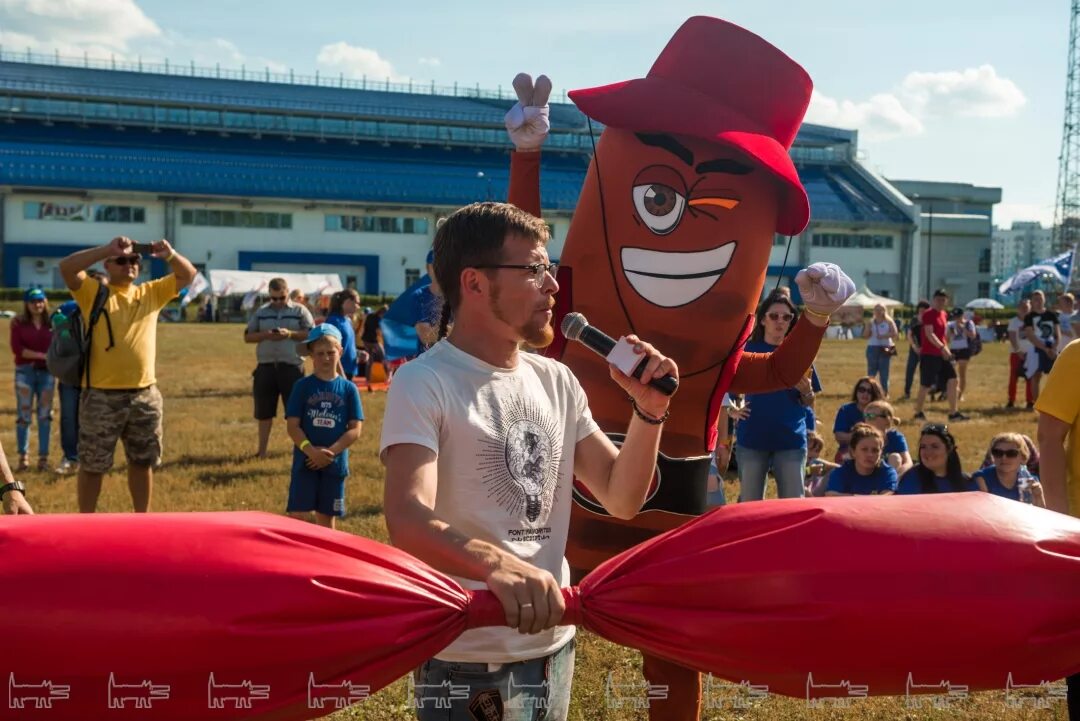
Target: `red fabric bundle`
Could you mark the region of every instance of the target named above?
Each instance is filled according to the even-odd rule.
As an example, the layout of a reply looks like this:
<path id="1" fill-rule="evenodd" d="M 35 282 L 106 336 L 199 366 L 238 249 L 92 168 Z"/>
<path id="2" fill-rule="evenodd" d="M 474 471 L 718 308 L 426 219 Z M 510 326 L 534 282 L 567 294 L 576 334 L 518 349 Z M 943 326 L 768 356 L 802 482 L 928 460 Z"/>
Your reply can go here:
<path id="1" fill-rule="evenodd" d="M 489 592 L 465 592 L 457 583 L 402 552 L 372 541 L 263 513 L 191 514 L 8 517 L 0 519 L 0 642 L 9 698 L 1 717 L 68 719 L 131 717 L 162 719 L 223 718 L 300 719 L 328 714 L 335 694 L 352 702 L 396 680 L 472 626 L 503 624 L 502 608 Z M 565 589 L 567 618 L 609 639 L 733 680 L 767 685 L 771 693 L 806 695 L 808 673 L 818 685 L 843 681 L 867 686 L 870 695 L 903 693 L 910 672 L 920 684 L 944 680 L 978 689 L 1003 689 L 1010 671 L 1018 684 L 1057 679 L 1080 669 L 1080 520 L 983 494 L 773 501 L 722 508 L 614 558 L 589 575 L 578 589 Z"/>

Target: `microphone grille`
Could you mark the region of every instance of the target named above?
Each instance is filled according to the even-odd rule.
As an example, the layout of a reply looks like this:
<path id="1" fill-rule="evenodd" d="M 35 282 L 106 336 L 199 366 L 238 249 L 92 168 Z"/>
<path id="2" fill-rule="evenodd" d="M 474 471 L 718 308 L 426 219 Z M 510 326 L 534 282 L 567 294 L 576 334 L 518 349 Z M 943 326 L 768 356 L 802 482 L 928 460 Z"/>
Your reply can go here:
<path id="1" fill-rule="evenodd" d="M 577 312 L 573 312 L 564 316 L 561 326 L 562 334 L 569 340 L 579 340 L 581 334 L 588 325 L 588 321 L 583 314 Z"/>

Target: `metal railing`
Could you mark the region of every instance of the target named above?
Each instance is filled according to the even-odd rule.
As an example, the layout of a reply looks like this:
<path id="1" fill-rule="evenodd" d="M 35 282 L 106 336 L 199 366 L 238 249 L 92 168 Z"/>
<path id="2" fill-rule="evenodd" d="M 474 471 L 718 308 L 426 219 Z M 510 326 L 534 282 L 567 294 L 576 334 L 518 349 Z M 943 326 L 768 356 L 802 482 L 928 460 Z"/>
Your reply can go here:
<path id="1" fill-rule="evenodd" d="M 32 52 L 29 47 L 23 52 L 0 46 L 0 61 L 78 68 L 160 74 L 198 78 L 221 79 L 314 86 L 479 99 L 516 100 L 516 95 L 512 89 L 505 90 L 500 86 L 493 90 L 465 84 L 441 85 L 413 81 L 392 81 L 389 77 L 382 79 L 363 76 L 359 79 L 345 77 L 343 73 L 328 75 L 316 71 L 315 75 L 296 74 L 291 68 L 287 72 L 273 71 L 268 66 L 261 70 L 248 70 L 243 64 L 239 70 L 223 68 L 218 64 L 213 68 L 197 65 L 193 62 L 176 64 L 166 59 L 162 62 L 145 62 L 141 59 L 117 59 L 115 54 L 108 59 L 94 58 L 85 53 L 82 58 L 62 55 L 57 50 L 52 54 Z M 570 103 L 565 89 L 552 95 L 552 102 Z"/>

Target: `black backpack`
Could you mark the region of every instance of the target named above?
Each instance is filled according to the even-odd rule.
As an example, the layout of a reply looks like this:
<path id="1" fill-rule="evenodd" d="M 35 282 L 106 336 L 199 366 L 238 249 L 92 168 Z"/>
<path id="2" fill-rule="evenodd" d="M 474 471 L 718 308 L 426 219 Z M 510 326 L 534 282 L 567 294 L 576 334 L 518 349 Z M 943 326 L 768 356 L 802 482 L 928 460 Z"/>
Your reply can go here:
<path id="1" fill-rule="evenodd" d="M 90 370 L 90 346 L 94 325 L 104 313 L 108 330 L 109 344 L 106 350 L 111 349 L 114 345 L 111 323 L 105 307 L 109 294 L 108 285 L 100 284 L 92 305 L 89 322 L 84 324 L 81 312 L 78 308 L 68 317 L 58 312 L 52 318 L 53 333 L 46 355 L 46 365 L 50 374 L 66 385 L 78 387 L 85 385 L 89 388 Z"/>

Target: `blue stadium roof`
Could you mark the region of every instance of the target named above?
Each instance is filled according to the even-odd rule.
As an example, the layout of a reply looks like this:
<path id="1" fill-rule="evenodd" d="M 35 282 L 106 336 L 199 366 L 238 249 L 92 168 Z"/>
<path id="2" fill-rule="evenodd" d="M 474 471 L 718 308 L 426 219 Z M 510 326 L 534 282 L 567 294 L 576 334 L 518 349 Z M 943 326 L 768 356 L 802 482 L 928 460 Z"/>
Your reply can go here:
<path id="1" fill-rule="evenodd" d="M 287 111 L 305 115 L 343 115 L 374 118 L 392 118 L 425 121 L 455 122 L 502 128 L 503 117 L 514 101 L 502 98 L 470 97 L 473 93 L 483 95 L 483 91 L 462 86 L 460 96 L 422 93 L 426 86 L 418 84 L 414 93 L 379 90 L 384 83 L 369 81 L 369 89 L 259 81 L 259 73 L 247 73 L 254 79 L 244 80 L 73 67 L 2 61 L 0 65 L 0 91 L 83 99 L 105 99 L 204 107 L 225 107 L 250 110 Z M 553 130 L 583 130 L 586 124 L 584 115 L 571 104 L 553 103 L 550 114 Z"/>

